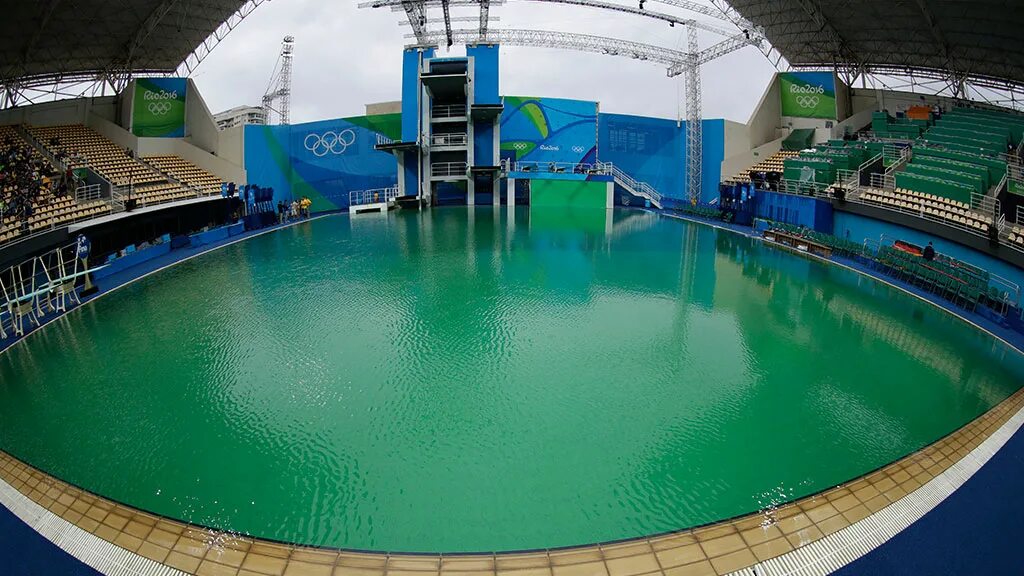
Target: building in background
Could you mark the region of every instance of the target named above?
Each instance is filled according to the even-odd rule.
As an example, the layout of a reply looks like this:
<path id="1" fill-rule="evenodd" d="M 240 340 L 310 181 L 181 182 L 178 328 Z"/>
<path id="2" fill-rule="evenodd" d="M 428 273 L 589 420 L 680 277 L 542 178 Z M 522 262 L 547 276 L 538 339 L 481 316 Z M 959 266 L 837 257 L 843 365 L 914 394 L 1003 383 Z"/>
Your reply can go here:
<path id="1" fill-rule="evenodd" d="M 263 107 L 243 105 L 215 114 L 214 119 L 219 130 L 223 130 L 241 125 L 266 125 L 266 113 Z"/>

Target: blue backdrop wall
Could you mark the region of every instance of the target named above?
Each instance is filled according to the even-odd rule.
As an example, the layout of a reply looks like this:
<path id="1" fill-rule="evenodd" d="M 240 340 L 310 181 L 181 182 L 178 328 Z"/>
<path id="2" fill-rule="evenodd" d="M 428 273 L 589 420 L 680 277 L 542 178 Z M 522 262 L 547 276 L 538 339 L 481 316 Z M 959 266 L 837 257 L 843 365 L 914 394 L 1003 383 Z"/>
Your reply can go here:
<path id="1" fill-rule="evenodd" d="M 675 120 L 628 115 L 601 113 L 598 122 L 598 157 L 603 161 L 611 162 L 635 178 L 648 183 L 664 196 L 682 202 L 689 197 L 686 178 L 686 122 L 679 122 Z M 721 163 L 724 158 L 724 119 L 703 121 L 703 152 L 702 161 L 703 171 L 701 201 L 706 203 L 717 197 Z"/>
<path id="2" fill-rule="evenodd" d="M 597 138 L 598 106 L 596 102 L 565 99 L 505 96 L 503 100 L 504 108 L 501 119 L 501 157 L 520 161 L 586 163 L 593 163 L 597 148 Z"/>
<path id="3" fill-rule="evenodd" d="M 597 102 L 576 100 L 506 96 L 501 121 L 501 157 L 522 161 L 586 163 L 609 161 L 634 177 L 651 185 L 663 195 L 679 204 L 688 199 L 685 159 L 686 151 L 686 123 L 674 120 L 617 114 L 599 114 Z M 249 183 L 275 188 L 275 200 L 308 196 L 313 202 L 313 211 L 321 211 L 347 208 L 349 191 L 395 186 L 397 164 L 392 154 L 373 150 L 378 134 L 400 140 L 402 128 L 400 114 L 343 118 L 288 126 L 247 126 L 245 130 L 245 162 Z M 703 173 L 701 201 L 706 203 L 717 197 L 721 163 L 724 156 L 724 120 L 705 120 L 703 127 Z"/>
<path id="4" fill-rule="evenodd" d="M 245 126 L 245 162 L 249 183 L 274 188 L 275 201 L 306 197 L 313 201 L 312 211 L 324 211 L 347 208 L 350 191 L 380 188 L 396 185 L 397 177 L 397 162 L 391 153 L 373 150 L 379 134 L 396 139 L 400 136 L 400 114 L 344 118 L 285 126 Z"/>

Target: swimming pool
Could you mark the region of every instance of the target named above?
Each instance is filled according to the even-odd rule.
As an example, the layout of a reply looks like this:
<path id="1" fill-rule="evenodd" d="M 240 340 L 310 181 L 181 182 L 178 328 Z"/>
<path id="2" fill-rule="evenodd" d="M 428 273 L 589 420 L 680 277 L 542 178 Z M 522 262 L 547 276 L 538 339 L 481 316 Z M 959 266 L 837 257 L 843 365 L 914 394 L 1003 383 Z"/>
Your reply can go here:
<path id="1" fill-rule="evenodd" d="M 822 490 L 895 460 L 964 424 L 1019 388 L 1024 362 L 1002 343 L 921 301 L 858 274 L 793 255 L 738 235 L 641 212 L 508 212 L 487 207 L 393 214 L 385 218 L 330 217 L 230 246 L 154 275 L 88 305 L 0 355 L 0 448 L 57 476 L 115 500 L 185 521 L 303 544 L 392 551 L 493 551 L 572 545 L 640 536 L 720 520 Z"/>

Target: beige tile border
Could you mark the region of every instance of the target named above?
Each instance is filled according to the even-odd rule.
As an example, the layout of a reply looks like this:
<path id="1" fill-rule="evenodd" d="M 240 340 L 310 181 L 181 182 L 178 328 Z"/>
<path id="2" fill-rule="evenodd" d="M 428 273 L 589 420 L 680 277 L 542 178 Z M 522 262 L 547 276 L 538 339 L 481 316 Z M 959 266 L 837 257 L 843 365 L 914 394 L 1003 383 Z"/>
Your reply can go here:
<path id="1" fill-rule="evenodd" d="M 698 528 L 617 543 L 524 553 L 476 555 L 411 555 L 362 553 L 295 546 L 245 537 L 169 520 L 101 498 L 54 478 L 0 451 L 0 479 L 43 509 L 87 533 L 138 556 L 185 573 L 212 576 L 556 576 L 725 575 L 800 550 L 888 508 L 956 465 L 1024 407 L 1024 388 L 983 415 L 938 442 L 863 477 L 778 508 Z"/>

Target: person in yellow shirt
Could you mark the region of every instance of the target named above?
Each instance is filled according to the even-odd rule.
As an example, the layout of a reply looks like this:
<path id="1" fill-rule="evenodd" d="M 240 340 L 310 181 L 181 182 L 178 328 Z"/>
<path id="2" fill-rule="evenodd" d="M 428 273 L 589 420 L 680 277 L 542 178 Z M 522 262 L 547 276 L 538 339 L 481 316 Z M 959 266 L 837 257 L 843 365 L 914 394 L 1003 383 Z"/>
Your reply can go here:
<path id="1" fill-rule="evenodd" d="M 310 209 L 312 202 L 308 197 L 303 197 L 300 202 L 300 206 L 302 211 L 303 216 L 307 218 L 310 216 Z"/>

